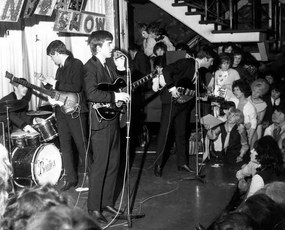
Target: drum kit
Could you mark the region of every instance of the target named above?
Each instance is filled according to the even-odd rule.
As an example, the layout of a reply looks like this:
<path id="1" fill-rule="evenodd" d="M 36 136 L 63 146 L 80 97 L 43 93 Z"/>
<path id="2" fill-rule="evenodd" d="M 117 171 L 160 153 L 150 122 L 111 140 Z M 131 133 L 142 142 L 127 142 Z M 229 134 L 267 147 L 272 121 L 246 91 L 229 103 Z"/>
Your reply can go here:
<path id="1" fill-rule="evenodd" d="M 29 116 L 33 116 L 34 124 L 31 126 L 38 132 L 32 133 L 27 133 L 20 130 L 17 130 L 10 133 L 10 122 L 9 113 L 21 109 L 21 101 L 17 100 L 8 100 L 0 103 L 0 114 L 6 113 L 8 132 L 7 136 L 9 156 L 13 171 L 13 183 L 19 187 L 38 185 L 42 185 L 48 183 L 54 185 L 57 183 L 61 176 L 62 172 L 62 160 L 60 151 L 53 141 L 58 136 L 55 117 L 50 111 L 34 111 L 26 113 Z"/>

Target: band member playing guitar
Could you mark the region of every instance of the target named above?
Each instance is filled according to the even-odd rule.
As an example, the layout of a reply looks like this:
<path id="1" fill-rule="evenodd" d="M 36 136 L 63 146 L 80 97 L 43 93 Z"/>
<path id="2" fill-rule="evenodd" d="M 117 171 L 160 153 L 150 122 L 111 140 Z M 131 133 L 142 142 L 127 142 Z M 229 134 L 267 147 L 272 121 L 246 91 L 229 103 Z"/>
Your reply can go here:
<path id="1" fill-rule="evenodd" d="M 62 153 L 63 164 L 65 171 L 65 181 L 63 187 L 60 189 L 63 191 L 67 190 L 77 185 L 78 179 L 77 171 L 75 167 L 76 163 L 75 159 L 76 155 L 72 146 L 72 140 L 76 145 L 79 155 L 79 162 L 86 167 L 87 151 L 86 149 L 87 145 L 86 141 L 87 133 L 87 120 L 88 110 L 83 93 L 83 63 L 78 59 L 74 58 L 71 52 L 66 47 L 64 43 L 59 40 L 55 40 L 50 43 L 47 48 L 47 55 L 49 55 L 54 63 L 58 66 L 55 79 L 54 86 L 55 91 L 50 91 L 56 94 L 48 98 L 50 102 L 55 105 L 55 114 L 57 121 L 58 130 L 60 145 L 60 149 Z M 65 95 L 69 95 L 65 92 L 73 93 L 71 95 L 78 95 L 72 98 L 69 96 L 62 96 Z M 77 103 L 73 103 L 76 98 L 78 99 Z M 46 87 L 51 86 L 50 84 L 45 84 Z M 66 103 L 66 101 L 71 101 L 71 103 Z M 75 105 L 73 106 L 68 106 L 68 104 Z M 64 91 L 64 95 L 60 93 Z M 43 81 L 44 84 L 48 82 Z"/>
<path id="2" fill-rule="evenodd" d="M 101 223 L 107 223 L 107 220 L 101 211 L 106 211 L 114 215 L 119 211 L 114 206 L 114 195 L 117 176 L 119 168 L 120 150 L 120 135 L 119 116 L 116 116 L 112 119 L 99 119 L 97 112 L 93 109 L 94 105 L 101 103 L 118 104 L 118 102 L 129 102 L 129 94 L 122 92 L 115 92 L 107 89 L 103 90 L 99 87 L 100 83 L 113 83 L 120 74 L 123 78 L 126 74 L 125 61 L 125 56 L 110 59 L 114 48 L 113 40 L 113 36 L 109 31 L 100 30 L 91 33 L 88 39 L 88 43 L 91 50 L 92 56 L 85 65 L 85 81 L 86 95 L 91 107 L 91 120 L 90 118 L 92 148 L 93 152 L 93 162 L 90 168 L 89 177 L 89 190 L 87 204 L 89 214 L 97 221 Z"/>
<path id="3" fill-rule="evenodd" d="M 195 100 L 191 100 L 195 94 L 195 85 L 198 75 L 198 70 L 201 66 L 207 68 L 213 64 L 213 58 L 215 53 L 211 50 L 205 48 L 199 51 L 196 58 L 189 57 L 183 58 L 171 64 L 164 66 L 162 71 L 164 82 L 160 83 L 163 87 L 161 92 L 162 112 L 161 110 L 160 129 L 158 139 L 157 152 L 156 150 L 157 157 L 155 163 L 154 174 L 158 177 L 162 177 L 162 170 L 164 162 L 163 158 L 167 149 L 169 149 L 169 138 L 172 128 L 174 128 L 175 148 L 177 159 L 177 167 L 179 171 L 182 170 L 188 172 L 192 172 L 188 165 L 187 140 L 187 127 L 189 127 L 190 119 L 190 114 L 191 108 L 194 108 Z M 190 53 L 190 50 L 186 50 L 187 53 Z"/>

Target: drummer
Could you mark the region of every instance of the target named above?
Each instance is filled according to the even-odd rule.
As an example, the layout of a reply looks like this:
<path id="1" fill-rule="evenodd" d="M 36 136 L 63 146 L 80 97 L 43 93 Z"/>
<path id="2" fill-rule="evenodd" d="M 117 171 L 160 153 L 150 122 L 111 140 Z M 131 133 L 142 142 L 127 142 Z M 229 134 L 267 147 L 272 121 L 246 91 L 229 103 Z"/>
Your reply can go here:
<path id="1" fill-rule="evenodd" d="M 33 133 L 37 133 L 37 132 L 32 126 L 32 118 L 26 114 L 26 113 L 28 109 L 28 104 L 31 97 L 31 91 L 26 87 L 14 82 L 10 82 L 13 86 L 13 92 L 12 92 L 5 96 L 0 100 L 0 113 L 1 111 L 0 122 L 5 122 L 5 126 L 7 129 L 7 121 L 6 110 L 7 106 L 9 106 L 9 110 L 7 111 L 12 111 L 9 113 L 10 125 L 12 125 L 12 129 L 16 129 L 15 128 L 23 130 L 25 132 Z M 21 78 L 19 79 L 23 80 L 27 82 L 25 78 Z"/>

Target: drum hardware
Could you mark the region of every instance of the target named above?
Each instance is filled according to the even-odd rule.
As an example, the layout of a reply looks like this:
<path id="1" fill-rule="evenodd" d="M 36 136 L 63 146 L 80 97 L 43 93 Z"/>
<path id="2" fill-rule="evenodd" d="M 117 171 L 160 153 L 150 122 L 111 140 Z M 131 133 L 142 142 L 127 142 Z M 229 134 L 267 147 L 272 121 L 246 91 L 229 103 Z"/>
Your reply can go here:
<path id="1" fill-rule="evenodd" d="M 5 100 L 7 101 L 0 102 L 0 114 L 2 114 L 6 113 L 7 125 L 8 129 L 8 143 L 9 159 L 11 163 L 11 141 L 10 124 L 10 119 L 9 112 L 12 112 L 17 111 L 24 108 L 26 106 L 25 103 L 24 104 L 22 100 Z"/>
<path id="2" fill-rule="evenodd" d="M 54 115 L 52 115 L 46 119 L 42 119 L 40 118 L 35 120 L 37 123 L 32 126 L 40 133 L 43 142 L 47 142 L 52 140 L 56 137 L 58 136 L 56 121 Z"/>
<path id="3" fill-rule="evenodd" d="M 26 113 L 26 115 L 34 117 L 38 117 L 46 119 L 47 118 L 52 115 L 53 112 L 49 111 L 30 111 Z"/>
<path id="4" fill-rule="evenodd" d="M 48 183 L 55 185 L 61 177 L 62 171 L 62 160 L 61 155 L 57 147 L 54 144 L 46 143 L 37 147 L 33 147 L 15 148 L 12 154 L 12 167 L 14 171 L 13 176 L 15 184 L 19 187 L 31 186 L 35 184 L 38 185 L 42 185 Z"/>
<path id="5" fill-rule="evenodd" d="M 19 130 L 17 131 L 12 133 L 11 135 L 11 139 L 12 147 L 16 148 L 17 147 L 22 148 L 26 147 L 26 133 L 23 131 Z"/>
<path id="6" fill-rule="evenodd" d="M 36 132 L 32 133 L 30 133 L 26 134 L 25 138 L 26 146 L 35 147 L 41 146 L 40 145 L 41 143 L 40 138 L 40 134 Z"/>

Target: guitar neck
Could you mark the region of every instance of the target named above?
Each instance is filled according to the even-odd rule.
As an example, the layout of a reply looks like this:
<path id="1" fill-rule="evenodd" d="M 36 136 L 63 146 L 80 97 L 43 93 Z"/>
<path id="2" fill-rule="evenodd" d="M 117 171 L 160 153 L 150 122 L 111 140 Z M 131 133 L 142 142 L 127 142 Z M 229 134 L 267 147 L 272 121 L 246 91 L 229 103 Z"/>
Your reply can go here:
<path id="1" fill-rule="evenodd" d="M 156 71 L 153 72 L 138 80 L 132 83 L 132 90 L 136 89 L 138 87 L 148 81 L 156 76 Z"/>
<path id="2" fill-rule="evenodd" d="M 42 93 L 52 97 L 54 93 L 53 91 L 44 89 L 44 88 L 39 87 L 28 82 L 24 80 L 20 79 L 16 77 L 12 74 L 6 71 L 6 77 L 10 79 L 12 81 L 22 85 L 28 88 L 34 89 Z"/>

